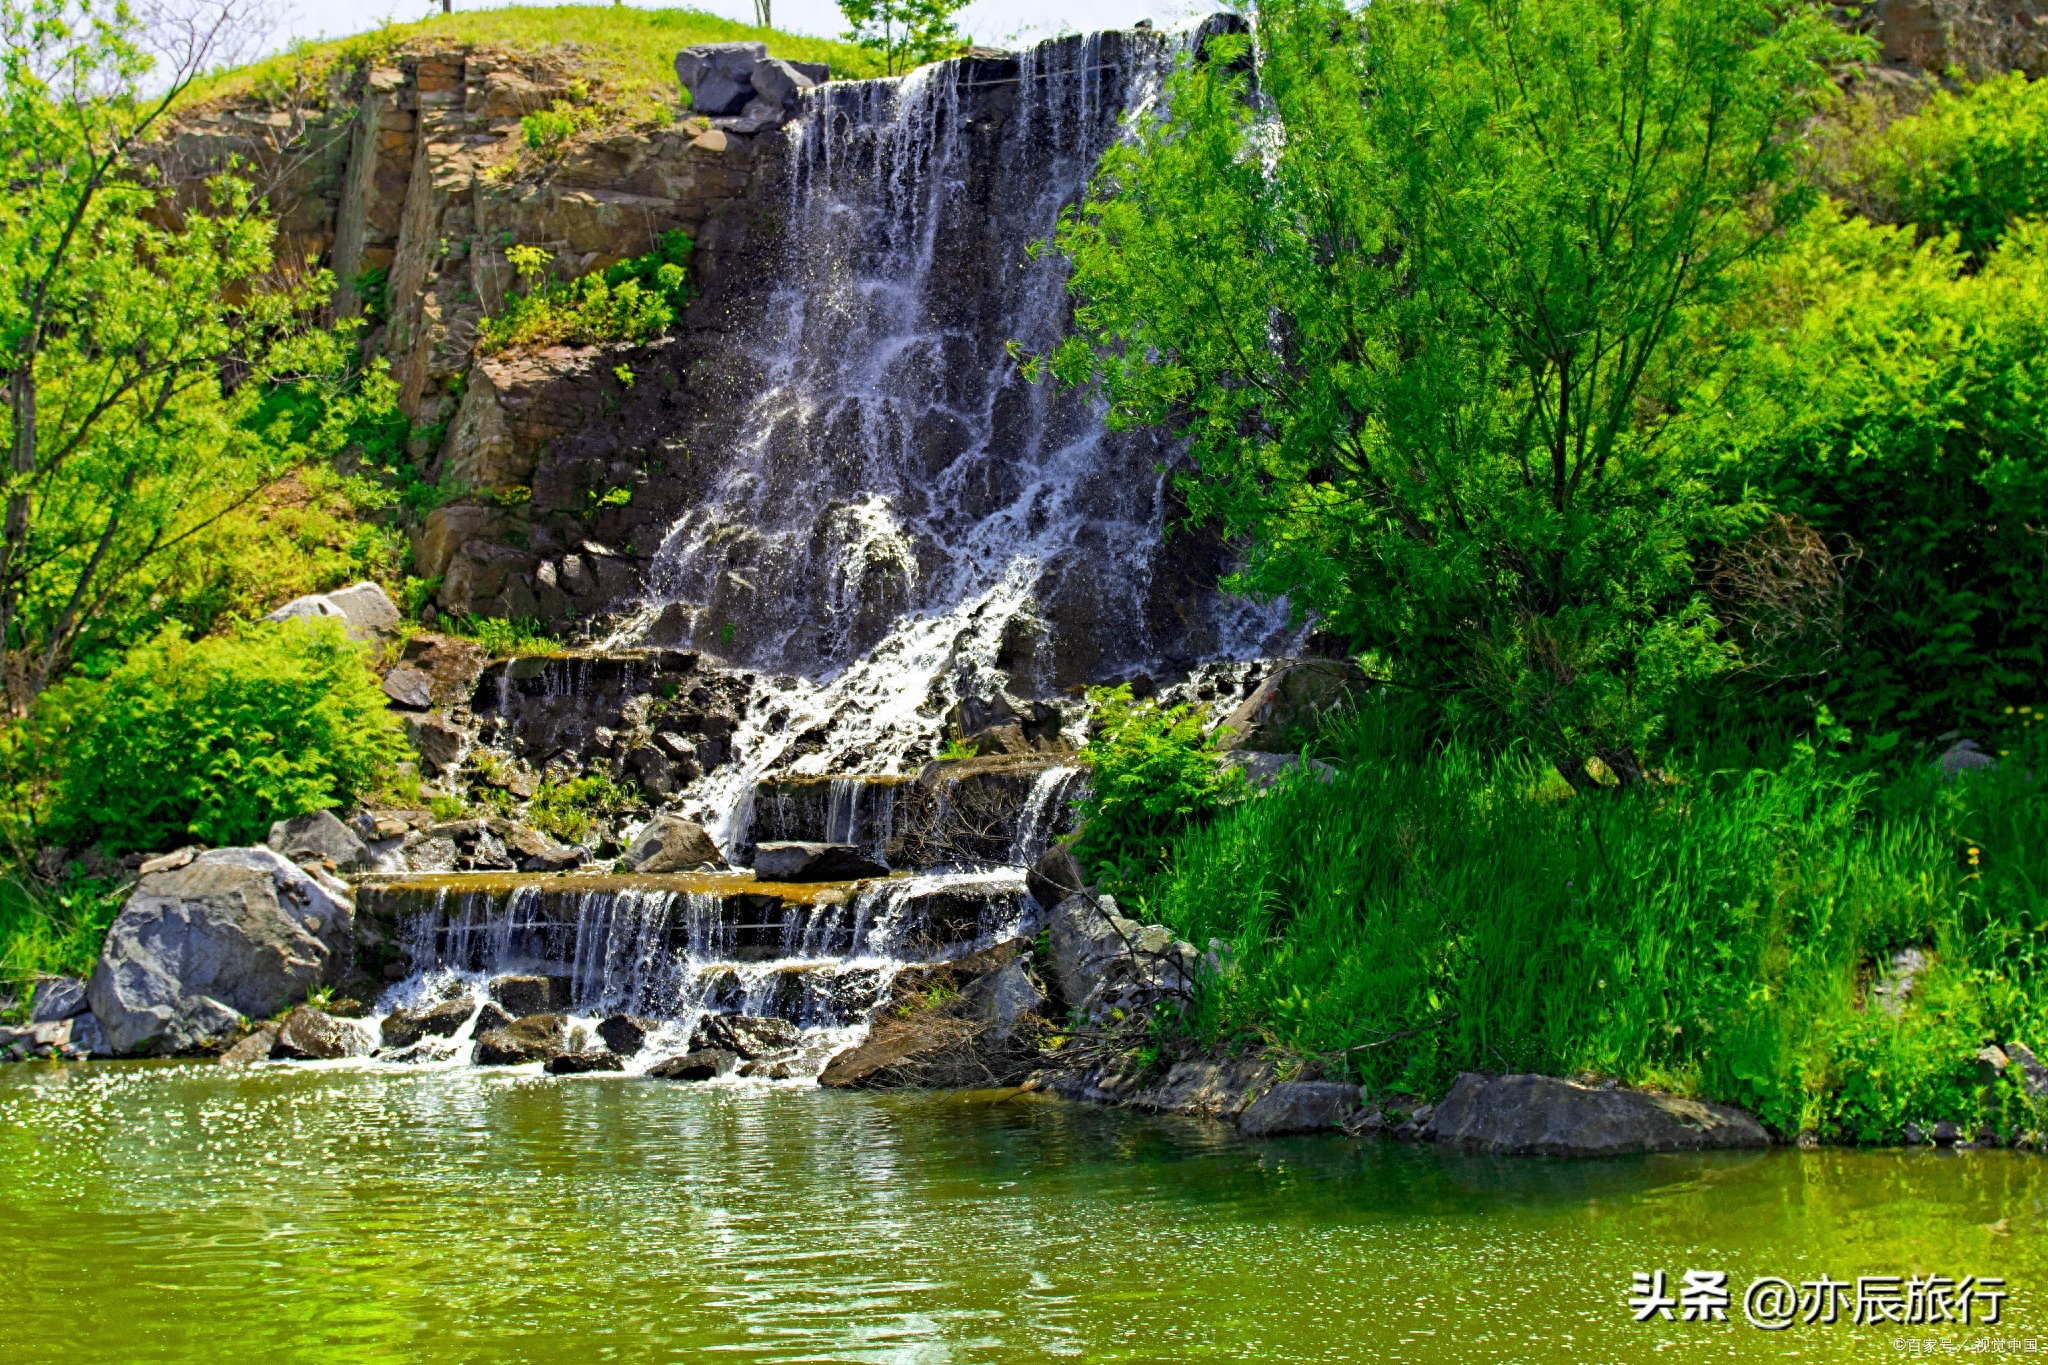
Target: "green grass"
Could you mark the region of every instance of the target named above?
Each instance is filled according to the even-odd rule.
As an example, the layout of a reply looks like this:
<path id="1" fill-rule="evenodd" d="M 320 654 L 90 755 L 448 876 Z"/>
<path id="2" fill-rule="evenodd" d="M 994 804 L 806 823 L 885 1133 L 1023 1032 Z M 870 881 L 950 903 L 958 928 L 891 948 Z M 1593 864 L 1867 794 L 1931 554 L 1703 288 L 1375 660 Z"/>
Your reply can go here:
<path id="1" fill-rule="evenodd" d="M 847 43 L 753 27 L 690 9 L 648 10 L 611 5 L 513 6 L 436 16 L 415 23 L 391 24 L 343 39 L 297 43 L 283 53 L 195 82 L 185 100 L 194 104 L 255 94 L 282 96 L 297 88 L 318 91 L 330 67 L 385 59 L 403 49 L 422 51 L 445 45 L 480 45 L 541 54 L 571 45 L 584 78 L 603 83 L 606 103 L 626 104 L 649 98 L 672 105 L 678 89 L 672 62 L 680 48 L 707 42 L 761 41 L 778 57 L 829 63 L 836 77 L 859 78 L 882 74 L 881 64 L 870 52 Z"/>
<path id="2" fill-rule="evenodd" d="M 88 976 L 95 965 L 106 931 L 124 901 L 112 883 L 76 876 L 57 889 L 46 887 L 13 873 L 0 877 L 0 994 L 14 995 L 18 1009 L 26 1009 L 34 980 L 41 975 Z"/>
<path id="3" fill-rule="evenodd" d="M 1307 1058 L 1380 1089 L 1439 1095 L 1459 1069 L 1593 1074 L 1741 1103 L 1778 1131 L 1866 1141 L 1894 1138 L 1903 1123 L 1990 1118 L 2016 1130 L 2042 1125 L 2009 1084 L 1988 1090 L 1974 1055 L 1988 1041 L 2048 1042 L 2048 795 L 2027 770 L 2048 771 L 2048 753 L 2017 755 L 1999 771 L 1945 783 L 1922 768 L 1879 780 L 1796 745 L 1769 766 L 1727 765 L 1705 754 L 1653 792 L 1573 795 L 1547 766 L 1516 755 L 1491 759 L 1453 742 L 1422 756 L 1402 752 L 1384 719 L 1366 715 L 1333 741 L 1344 772 L 1334 783 L 1287 782 L 1178 839 L 1169 870 L 1125 894 L 1221 962 L 1178 1025 L 1214 1047 L 1259 1047 Z M 1906 946 L 1928 949 L 1935 962 L 1899 1018 L 1865 1006 L 1872 970 Z"/>
<path id="4" fill-rule="evenodd" d="M 441 633 L 475 642 L 480 645 L 494 658 L 527 657 L 559 653 L 565 648 L 561 639 L 540 632 L 532 622 L 452 613 L 443 616 L 437 628 Z"/>

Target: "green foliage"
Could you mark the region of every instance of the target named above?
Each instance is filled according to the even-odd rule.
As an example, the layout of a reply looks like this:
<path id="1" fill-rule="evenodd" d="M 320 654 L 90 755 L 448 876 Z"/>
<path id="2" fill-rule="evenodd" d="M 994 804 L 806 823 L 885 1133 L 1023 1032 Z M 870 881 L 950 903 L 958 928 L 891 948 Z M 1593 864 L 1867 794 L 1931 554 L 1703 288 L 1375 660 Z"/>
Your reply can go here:
<path id="1" fill-rule="evenodd" d="M 2048 744 L 1951 785 L 1922 770 L 1883 788 L 1804 743 L 1762 766 L 1703 751 L 1664 784 L 1628 793 L 1577 794 L 1524 750 L 1493 759 L 1458 741 L 1418 760 L 1385 715 L 1372 708 L 1328 738 L 1344 762 L 1334 783 L 1292 779 L 1180 836 L 1166 872 L 1146 885 L 1142 909 L 1196 944 L 1221 939 L 1221 970 L 1204 976 L 1185 1026 L 1212 1044 L 1252 1043 L 1327 1058 L 1375 1087 L 1437 1094 L 1459 1069 L 1601 1074 L 1744 1104 L 1778 1130 L 1866 1140 L 1895 1137 L 1903 1122 L 1970 1121 L 2012 1097 L 1981 1095 L 1973 1054 L 1989 1040 L 2048 1036 L 2048 786 Z M 1870 1003 L 1871 973 L 1904 947 L 1925 947 L 1934 962 L 1897 1018 Z"/>
<path id="2" fill-rule="evenodd" d="M 236 844 L 260 842 L 274 821 L 341 803 L 373 787 L 382 771 L 406 755 L 407 748 L 360 646 L 348 641 L 339 624 L 327 620 L 255 624 L 192 643 L 173 627 L 134 649 L 103 677 L 76 676 L 45 693 L 31 719 L 32 754 L 53 777 L 48 795 L 47 832 L 67 844 L 98 843 L 111 850 L 164 848 L 181 843 Z"/>
<path id="3" fill-rule="evenodd" d="M 558 156 L 569 138 L 598 121 L 595 112 L 558 99 L 548 109 L 531 112 L 521 118 L 522 137 L 527 148 L 539 152 L 548 157 Z"/>
<path id="4" fill-rule="evenodd" d="M 564 645 L 559 638 L 542 633 L 532 622 L 455 613 L 444 616 L 440 628 L 444 633 L 474 641 L 482 646 L 495 658 L 542 655 L 560 652 Z"/>
<path id="5" fill-rule="evenodd" d="M 947 738 L 936 755 L 937 760 L 943 762 L 965 761 L 979 756 L 977 747 L 962 738 Z"/>
<path id="6" fill-rule="evenodd" d="M 1875 226 L 1825 205 L 1789 234 L 1787 252 L 1757 275 L 1741 306 L 1711 326 L 1720 350 L 1720 371 L 1687 402 L 1703 415 L 1684 438 L 1730 498 L 1759 493 L 1833 553 L 1840 588 L 1767 574 L 1721 614 L 1749 625 L 1797 614 L 1797 629 L 1774 629 L 1776 648 L 1749 648 L 1750 660 L 1803 707 L 1822 699 L 1857 727 L 1931 737 L 1959 727 L 1984 740 L 2004 728 L 2011 706 L 2035 702 L 2048 664 L 2048 432 L 2041 423 L 2042 356 L 2048 353 L 2048 226 L 2035 219 L 2013 225 L 1974 272 L 1951 238 L 1916 242 L 1912 230 Z M 1738 543 L 1732 557 L 1764 562 Z"/>
<path id="7" fill-rule="evenodd" d="M 505 253 L 527 286 L 525 293 L 510 295 L 499 317 L 485 319 L 479 328 L 478 346 L 485 354 L 518 345 L 586 344 L 645 341 L 667 329 L 690 298 L 686 266 L 694 243 L 679 230 L 663 233 L 654 252 L 571 281 L 547 281 L 543 277 L 552 257 L 539 247 L 513 246 Z"/>
<path id="8" fill-rule="evenodd" d="M 1084 867 L 1110 889 L 1141 883 L 1167 864 L 1170 842 L 1186 828 L 1201 823 L 1245 791 L 1242 772 L 1220 768 L 1197 709 L 1189 705 L 1166 707 L 1154 701 L 1134 701 L 1128 683 L 1089 691 L 1096 725 L 1080 755 L 1089 772 L 1089 793 L 1078 806 L 1085 828 L 1074 850 Z"/>
<path id="9" fill-rule="evenodd" d="M 431 797 L 428 804 L 435 821 L 446 822 L 462 819 L 469 813 L 469 804 L 461 795 L 445 794 Z"/>
<path id="10" fill-rule="evenodd" d="M 381 321 L 389 317 L 389 272 L 387 267 L 371 267 L 358 273 L 349 280 L 349 288 L 360 304 L 363 317 L 372 322 Z"/>
<path id="11" fill-rule="evenodd" d="M 881 58 L 885 74 L 892 75 L 959 54 L 970 45 L 952 19 L 968 0 L 838 0 L 839 8 L 849 27 L 844 37 Z"/>
<path id="12" fill-rule="evenodd" d="M 599 819 L 618 815 L 635 803 L 635 792 L 614 782 L 602 773 L 595 773 L 561 783 L 544 783 L 526 806 L 525 819 L 533 826 L 567 843 L 578 844 L 585 842 Z"/>
<path id="13" fill-rule="evenodd" d="M 1212 39 L 1209 57 L 1171 80 L 1166 110 L 1106 155 L 1091 197 L 1061 225 L 1057 243 L 1072 262 L 1077 334 L 1052 357 L 1059 379 L 1098 384 L 1118 426 L 1164 424 L 1185 434 L 1197 469 L 1182 478 L 1192 511 L 1249 544 L 1237 587 L 1287 598 L 1366 650 L 1382 650 L 1396 682 L 1437 693 L 1454 714 L 1525 735 L 1574 774 L 1593 753 L 1630 780 L 1671 695 L 1734 662 L 1694 576 L 1690 545 L 1756 518 L 1671 458 L 1651 398 L 1674 364 L 1677 322 L 1726 294 L 1737 268 L 1769 248 L 1811 198 L 1797 186 L 1792 131 L 1829 98 L 1825 61 L 1854 47 L 1813 10 L 1753 0 L 1383 0 L 1366 21 L 1335 0 L 1290 0 L 1259 8 L 1260 106 L 1247 101 L 1240 40 Z"/>
<path id="14" fill-rule="evenodd" d="M 89 976 L 98 958 L 107 929 L 125 901 L 127 892 L 119 883 L 79 875 L 75 872 L 54 889 L 13 876 L 0 879 L 0 987 L 13 992 L 24 1006 L 36 977 L 43 975 Z"/>

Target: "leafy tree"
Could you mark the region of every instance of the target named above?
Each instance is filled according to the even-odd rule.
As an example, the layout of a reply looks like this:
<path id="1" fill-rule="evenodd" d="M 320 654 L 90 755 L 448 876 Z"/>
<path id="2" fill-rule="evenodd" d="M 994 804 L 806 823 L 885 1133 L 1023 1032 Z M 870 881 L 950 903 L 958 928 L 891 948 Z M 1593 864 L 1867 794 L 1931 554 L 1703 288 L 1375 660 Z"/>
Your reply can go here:
<path id="1" fill-rule="evenodd" d="M 1220 766 L 1198 709 L 1192 705 L 1164 706 L 1154 701 L 1134 701 L 1129 684 L 1090 690 L 1096 726 L 1080 756 L 1089 770 L 1089 792 L 1079 805 L 1084 829 L 1075 851 L 1090 873 L 1114 890 L 1135 889 L 1164 869 L 1170 844 L 1185 828 L 1203 821 L 1246 792 L 1243 773 Z"/>
<path id="2" fill-rule="evenodd" d="M 1187 436 L 1194 468 L 1182 477 L 1194 515 L 1217 520 L 1247 548 L 1236 586 L 1289 599 L 1380 659 L 1390 679 L 1436 695 L 1452 713 L 1527 734 L 1579 782 L 1592 755 L 1631 781 L 1673 691 L 1729 668 L 1734 656 L 1694 579 L 1692 545 L 1735 532 L 1761 515 L 1671 458 L 1669 395 L 1682 380 L 1674 340 L 1685 318 L 1722 301 L 1738 268 L 1768 250 L 1812 200 L 1796 183 L 1797 129 L 1831 94 L 1827 62 L 1857 48 L 1811 8 L 1751 0 L 1378 0 L 1361 15 L 1332 0 L 1282 0 L 1259 11 L 1258 99 L 1237 37 L 1211 40 L 1210 57 L 1172 79 L 1166 113 L 1107 155 L 1090 198 L 1061 225 L 1057 244 L 1072 262 L 1077 332 L 1051 359 L 1061 380 L 1099 384 L 1117 425 L 1167 423 Z"/>
<path id="3" fill-rule="evenodd" d="M 953 15 L 964 6 L 967 0 L 839 0 L 839 8 L 850 26 L 844 37 L 882 56 L 887 74 L 894 75 L 930 62 L 957 55 L 969 45 L 953 21 Z"/>
<path id="4" fill-rule="evenodd" d="M 292 468 L 339 449 L 364 413 L 389 401 L 388 385 L 351 386 L 348 330 L 319 325 L 333 281 L 325 274 L 273 258 L 274 229 L 246 180 L 222 174 L 197 192 L 166 184 L 151 168 L 148 144 L 189 82 L 223 53 L 240 20 L 232 1 L 188 11 L 167 65 L 145 50 L 142 24 L 120 0 L 0 0 L 0 246 L 0 374 L 7 390 L 7 456 L 0 537 L 0 632 L 8 704 L 17 714 L 80 654 L 147 634 L 212 529 Z"/>

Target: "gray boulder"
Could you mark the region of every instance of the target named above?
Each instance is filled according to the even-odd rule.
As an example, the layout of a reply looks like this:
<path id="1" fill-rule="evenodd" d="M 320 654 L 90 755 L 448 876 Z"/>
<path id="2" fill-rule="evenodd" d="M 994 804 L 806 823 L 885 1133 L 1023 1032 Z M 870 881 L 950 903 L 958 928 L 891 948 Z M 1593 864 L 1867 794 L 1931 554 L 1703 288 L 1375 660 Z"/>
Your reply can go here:
<path id="1" fill-rule="evenodd" d="M 86 1013 L 89 1009 L 85 981 L 68 977 L 45 977 L 37 980 L 29 1019 L 31 1023 L 54 1022 Z"/>
<path id="2" fill-rule="evenodd" d="M 1335 1130 L 1361 1107 L 1358 1086 L 1333 1082 L 1296 1082 L 1281 1082 L 1251 1104 L 1238 1118 L 1240 1131 L 1251 1137 L 1265 1137 Z"/>
<path id="3" fill-rule="evenodd" d="M 1994 769 L 1998 766 L 1995 757 L 1981 748 L 1973 739 L 1965 737 L 1957 740 L 1938 757 L 1937 764 L 1944 777 L 1952 780 L 1964 772 Z"/>
<path id="4" fill-rule="evenodd" d="M 1470 1151 L 1504 1155 L 1593 1156 L 1769 1146 L 1769 1135 L 1753 1118 L 1737 1109 L 1694 1100 L 1623 1089 L 1597 1089 L 1550 1076 L 1524 1074 L 1495 1077 L 1470 1072 L 1459 1074 L 1448 1095 L 1435 1108 L 1420 1135 L 1430 1140 Z"/>
<path id="5" fill-rule="evenodd" d="M 267 842 L 270 848 L 295 861 L 330 861 L 337 870 L 345 872 L 369 869 L 375 860 L 366 844 L 330 811 L 323 809 L 273 824 Z"/>
<path id="6" fill-rule="evenodd" d="M 1313 659 L 1289 665 L 1272 674 L 1218 727 L 1218 748 L 1278 753 L 1298 753 L 1302 734 L 1314 732 L 1325 715 L 1351 707 L 1369 684 L 1359 667 L 1344 661 Z"/>
<path id="7" fill-rule="evenodd" d="M 719 1050 L 698 1050 L 662 1061 L 649 1069 L 646 1074 L 651 1078 L 688 1081 L 708 1080 L 731 1073 L 739 1067 L 742 1059 L 734 1052 Z"/>
<path id="8" fill-rule="evenodd" d="M 2016 1041 L 2010 1041 L 2004 1047 L 2012 1062 L 2020 1068 L 2024 1092 L 2032 1099 L 2048 1098 L 2048 1066 L 2026 1044 Z"/>
<path id="9" fill-rule="evenodd" d="M 767 45 L 757 42 L 729 42 L 699 45 L 682 50 L 674 61 L 678 80 L 690 92 L 693 112 L 709 116 L 737 114 L 756 94 L 751 78 L 755 65 L 767 58 Z"/>
<path id="10" fill-rule="evenodd" d="M 619 1072 L 623 1070 L 623 1059 L 615 1053 L 608 1051 L 583 1051 L 571 1053 L 563 1053 L 547 1059 L 545 1070 L 552 1075 L 584 1074 L 595 1072 Z"/>
<path id="11" fill-rule="evenodd" d="M 338 1018 L 307 1005 L 300 1005 L 291 1011 L 279 1028 L 270 1052 L 270 1057 L 282 1059 L 327 1060 L 365 1056 L 373 1050 L 374 1043 L 368 1029 L 349 1019 Z"/>
<path id="12" fill-rule="evenodd" d="M 373 641 L 395 637 L 402 621 L 399 612 L 382 588 L 372 582 L 364 581 L 328 594 L 312 594 L 295 599 L 267 614 L 263 619 L 267 621 L 332 618 L 342 622 L 350 638 L 360 641 Z"/>
<path id="13" fill-rule="evenodd" d="M 70 1028 L 70 1041 L 73 1051 L 79 1056 L 111 1056 L 111 1050 L 95 1016 L 88 1011 L 71 1017 L 68 1021 Z"/>
<path id="14" fill-rule="evenodd" d="M 222 1052 L 217 1059 L 217 1065 L 229 1068 L 244 1068 L 269 1059 L 279 1031 L 275 1025 L 264 1025 Z"/>
<path id="15" fill-rule="evenodd" d="M 471 736 L 465 730 L 437 712 L 422 716 L 410 715 L 405 718 L 405 729 L 409 741 L 431 772 L 440 773 L 454 770 L 468 751 Z"/>
<path id="16" fill-rule="evenodd" d="M 621 1014 L 608 1017 L 597 1026 L 597 1033 L 608 1049 L 622 1057 L 636 1055 L 644 1047 L 646 1039 L 658 1026 L 654 1020 Z"/>
<path id="17" fill-rule="evenodd" d="M 1031 867 L 1027 876 L 1027 890 L 1042 907 L 1052 907 L 1085 888 L 1088 883 L 1081 865 L 1068 846 L 1056 842 L 1047 848 Z"/>
<path id="18" fill-rule="evenodd" d="M 433 678 L 420 670 L 402 666 L 391 669 L 382 679 L 382 689 L 392 704 L 406 710 L 421 711 L 431 710 Z"/>
<path id="19" fill-rule="evenodd" d="M 992 1038 L 1005 1041 L 1025 1021 L 1040 1014 L 1048 1004 L 1045 996 L 1032 981 L 1022 959 L 1013 959 L 1007 964 L 972 981 L 960 993 L 961 1003 L 969 1012 L 990 1024 Z"/>
<path id="20" fill-rule="evenodd" d="M 661 814 L 654 817 L 639 833 L 616 863 L 618 870 L 646 873 L 668 873 L 703 868 L 723 869 L 726 864 L 715 843 L 699 824 L 673 815 Z"/>
<path id="21" fill-rule="evenodd" d="M 818 84 L 813 78 L 792 63 L 778 58 L 768 57 L 755 62 L 749 80 L 759 98 L 786 111 L 794 107 L 796 96 Z"/>
<path id="22" fill-rule="evenodd" d="M 289 860 L 268 847 L 206 850 L 181 866 L 145 875 L 109 931 L 86 994 L 112 1054 L 175 1053 L 200 1047 L 237 1028 L 245 1015 L 268 1016 L 301 999 L 315 984 L 339 982 L 352 964 L 353 907 Z"/>
<path id="23" fill-rule="evenodd" d="M 469 1020 L 474 1007 L 466 1000 L 450 1001 L 421 1010 L 395 1010 L 383 1019 L 380 1026 L 381 1045 L 387 1049 L 398 1049 L 410 1046 L 428 1036 L 451 1037 Z"/>
<path id="24" fill-rule="evenodd" d="M 758 880 L 776 882 L 820 882 L 853 880 L 887 876 L 888 869 L 864 856 L 856 845 L 794 841 L 771 841 L 757 845 L 754 871 Z"/>
<path id="25" fill-rule="evenodd" d="M 492 999 L 515 1017 L 552 1014 L 567 1010 L 570 1004 L 572 979 L 564 976 L 524 975 L 506 975 L 493 978 L 489 983 L 489 992 Z"/>
<path id="26" fill-rule="evenodd" d="M 1161 1000 L 1189 997 L 1197 954 L 1192 945 L 1176 939 L 1162 926 L 1141 924 L 1119 915 L 1113 897 L 1078 894 L 1059 902 L 1049 917 L 1051 966 L 1066 1003 L 1097 1024 L 1117 1011 L 1127 1016 L 1149 1009 Z"/>

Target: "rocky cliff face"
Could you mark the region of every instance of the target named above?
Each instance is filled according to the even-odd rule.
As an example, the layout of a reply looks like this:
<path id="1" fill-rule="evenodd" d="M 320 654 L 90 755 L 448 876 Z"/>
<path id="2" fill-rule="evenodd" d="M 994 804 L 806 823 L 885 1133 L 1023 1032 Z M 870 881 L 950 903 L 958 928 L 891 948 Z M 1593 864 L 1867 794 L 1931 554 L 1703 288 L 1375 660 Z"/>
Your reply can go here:
<path id="1" fill-rule="evenodd" d="M 1884 64 L 1895 69 L 1942 73 L 1959 66 L 1974 80 L 2018 69 L 2034 79 L 2048 72 L 2048 0 L 1875 0 L 1862 6 L 1850 24 L 1871 33 L 1881 45 Z"/>

